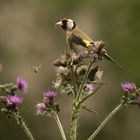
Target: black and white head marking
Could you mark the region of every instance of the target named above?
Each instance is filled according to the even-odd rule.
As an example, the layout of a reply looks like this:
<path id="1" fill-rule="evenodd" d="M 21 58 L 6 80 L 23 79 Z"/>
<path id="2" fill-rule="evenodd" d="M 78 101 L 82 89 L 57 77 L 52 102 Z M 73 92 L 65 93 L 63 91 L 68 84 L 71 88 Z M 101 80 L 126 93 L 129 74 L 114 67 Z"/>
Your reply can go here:
<path id="1" fill-rule="evenodd" d="M 76 26 L 76 23 L 71 19 L 63 19 L 61 20 L 62 24 L 62 28 L 65 30 L 71 30 L 69 31 L 73 30 Z"/>

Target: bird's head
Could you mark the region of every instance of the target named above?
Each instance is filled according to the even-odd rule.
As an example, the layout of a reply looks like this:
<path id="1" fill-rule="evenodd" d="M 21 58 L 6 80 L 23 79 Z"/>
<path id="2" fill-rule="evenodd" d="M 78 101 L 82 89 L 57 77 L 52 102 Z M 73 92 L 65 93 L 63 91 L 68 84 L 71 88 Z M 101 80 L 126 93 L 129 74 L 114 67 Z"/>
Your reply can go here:
<path id="1" fill-rule="evenodd" d="M 76 26 L 76 23 L 71 19 L 65 19 L 67 18 L 63 19 L 56 23 L 57 26 L 61 26 L 64 30 L 68 31 L 69 29 L 69 31 L 73 30 Z"/>

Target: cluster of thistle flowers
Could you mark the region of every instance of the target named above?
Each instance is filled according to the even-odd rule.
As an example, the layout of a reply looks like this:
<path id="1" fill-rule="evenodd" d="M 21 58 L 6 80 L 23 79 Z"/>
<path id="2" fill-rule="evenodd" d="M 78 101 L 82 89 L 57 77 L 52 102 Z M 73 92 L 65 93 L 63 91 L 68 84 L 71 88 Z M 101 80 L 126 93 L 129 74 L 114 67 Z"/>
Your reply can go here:
<path id="1" fill-rule="evenodd" d="M 86 80 L 86 82 L 84 88 L 84 92 L 82 93 L 92 93 L 95 88 L 94 89 L 94 84 L 97 82 L 101 82 L 102 80 L 103 73 L 98 66 L 97 61 L 102 58 L 103 53 L 105 53 L 103 49 L 102 48 L 104 47 L 104 43 L 101 41 L 98 42 L 96 42 L 95 46 L 96 50 L 90 49 L 85 49 L 78 52 L 68 51 L 66 51 L 64 55 L 63 55 L 58 59 L 53 62 L 54 66 L 56 66 L 56 78 L 54 82 L 53 83 L 53 87 L 61 93 L 67 93 L 68 95 L 72 93 L 73 86 L 72 79 L 72 74 L 73 72 L 74 79 L 77 86 L 78 89 L 84 77 L 84 76 L 88 69 L 91 62 L 92 65 L 90 69 L 90 71 Z M 92 64 L 95 63 L 95 65 Z"/>
<path id="2" fill-rule="evenodd" d="M 23 103 L 23 98 L 16 94 L 19 92 L 17 92 L 18 90 L 22 92 L 23 93 L 27 92 L 28 86 L 28 85 L 27 81 L 19 77 L 17 77 L 16 82 L 16 84 L 10 83 L 8 84 L 0 85 L 0 89 L 3 91 L 4 95 L 2 96 L 0 96 L 0 101 L 3 105 L 2 109 L 0 110 L 3 112 L 7 114 L 9 116 L 7 117 L 12 117 L 12 116 L 14 112 L 18 112 L 18 110 L 17 106 Z"/>
<path id="3" fill-rule="evenodd" d="M 61 93 L 65 93 L 71 96 L 73 88 L 72 75 L 71 75 L 73 71 L 74 78 L 77 85 L 80 86 L 81 82 L 83 79 L 83 77 L 87 70 L 89 66 L 89 63 L 95 63 L 98 59 L 99 58 L 97 53 L 93 52 L 93 50 L 83 50 L 79 52 L 67 51 L 66 51 L 64 55 L 63 55 L 58 59 L 53 62 L 53 63 L 56 68 L 56 78 L 54 82 L 53 80 L 53 86 L 52 86 L 54 90 L 49 90 L 43 93 L 43 102 L 37 104 L 36 107 L 36 113 L 40 115 L 51 114 L 53 114 L 53 112 L 59 112 L 59 106 L 58 104 L 54 102 L 54 98 L 57 94 L 58 92 Z M 97 80 L 101 81 L 103 73 L 104 72 L 100 70 L 98 66 L 92 66 L 92 67 L 88 76 L 88 79 L 84 88 L 84 92 L 82 93 L 92 93 L 94 89 L 94 82 Z M 100 43 L 98 42 L 102 48 L 103 44 L 101 41 Z"/>
<path id="4" fill-rule="evenodd" d="M 130 105 L 128 104 L 133 105 L 138 105 L 140 108 L 140 88 L 137 88 L 135 84 L 131 82 L 123 82 L 121 85 L 123 91 L 122 102 L 123 103 L 127 105 Z"/>
<path id="5" fill-rule="evenodd" d="M 54 102 L 54 97 L 58 94 L 56 92 L 52 90 L 49 90 L 43 93 L 43 102 L 38 103 L 36 106 L 36 111 L 37 115 L 47 115 L 51 116 L 55 113 L 58 113 L 60 111 L 59 106 L 58 104 Z"/>

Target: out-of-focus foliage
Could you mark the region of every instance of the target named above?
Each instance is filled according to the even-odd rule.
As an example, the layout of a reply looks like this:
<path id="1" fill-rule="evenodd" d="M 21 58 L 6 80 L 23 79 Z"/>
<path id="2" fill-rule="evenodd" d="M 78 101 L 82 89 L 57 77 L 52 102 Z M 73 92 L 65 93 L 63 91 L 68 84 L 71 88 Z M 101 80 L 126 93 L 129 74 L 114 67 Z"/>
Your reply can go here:
<path id="1" fill-rule="evenodd" d="M 55 22 L 64 17 L 73 18 L 79 26 L 95 40 L 102 40 L 106 42 L 106 48 L 111 55 L 126 69 L 122 71 L 116 67 L 111 63 L 104 61 L 101 64 L 105 77 L 105 81 L 112 83 L 103 87 L 102 92 L 99 93 L 87 103 L 88 106 L 95 109 L 99 114 L 98 118 L 85 111 L 82 111 L 79 126 L 80 133 L 79 134 L 79 139 L 82 140 L 86 139 L 97 126 L 102 119 L 108 114 L 119 101 L 119 96 L 121 95 L 120 84 L 121 80 L 131 80 L 140 85 L 140 76 L 139 72 L 140 68 L 139 64 L 140 56 L 140 38 L 139 40 L 140 32 L 140 0 L 119 0 L 115 1 L 111 0 L 72 0 L 68 1 L 64 0 L 25 0 L 21 1 L 17 0 L 0 0 L 0 61 L 2 68 L 0 72 L 0 83 L 14 82 L 17 76 L 23 76 L 29 83 L 29 91 L 25 96 L 24 105 L 21 109 L 29 127 L 36 139 L 41 140 L 49 139 L 50 140 L 55 140 L 61 138 L 55 122 L 47 118 L 43 118 L 36 116 L 34 107 L 36 103 L 40 101 L 43 91 L 48 88 L 51 88 L 51 82 L 54 77 L 54 70 L 52 62 L 63 53 L 66 47 L 67 47 L 64 34 L 61 30 L 54 27 Z M 138 125 L 140 121 L 139 117 L 140 111 L 138 108 L 129 108 L 129 110 L 123 110 L 106 126 L 97 138 L 98 139 L 110 140 L 112 139 L 116 140 L 121 139 L 126 140 L 139 139 L 139 132 L 140 126 Z M 24 134 L 19 127 L 10 120 L 6 119 L 4 114 L 0 113 L 0 139 L 3 140 L 16 139 L 25 140 L 26 138 Z M 59 114 L 67 134 L 69 133 L 69 120 L 71 108 L 70 103 L 71 99 L 65 95 L 60 95 L 57 100 L 60 104 L 61 110 Z M 42 66 L 37 74 L 33 72 L 33 66 Z"/>

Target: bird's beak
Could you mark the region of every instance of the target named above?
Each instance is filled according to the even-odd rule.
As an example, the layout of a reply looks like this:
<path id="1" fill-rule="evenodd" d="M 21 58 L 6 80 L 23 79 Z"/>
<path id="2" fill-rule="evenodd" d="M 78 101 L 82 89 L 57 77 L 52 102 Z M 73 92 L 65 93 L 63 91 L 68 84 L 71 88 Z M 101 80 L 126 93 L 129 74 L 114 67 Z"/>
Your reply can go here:
<path id="1" fill-rule="evenodd" d="M 62 26 L 62 24 L 63 26 L 62 21 L 57 22 L 55 25 L 58 26 Z"/>

